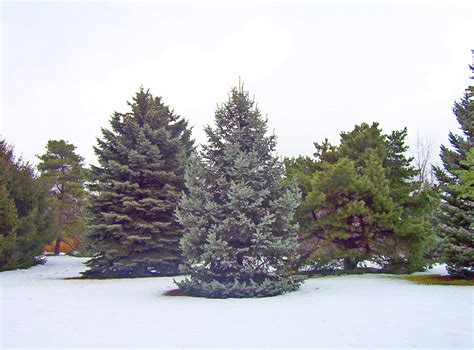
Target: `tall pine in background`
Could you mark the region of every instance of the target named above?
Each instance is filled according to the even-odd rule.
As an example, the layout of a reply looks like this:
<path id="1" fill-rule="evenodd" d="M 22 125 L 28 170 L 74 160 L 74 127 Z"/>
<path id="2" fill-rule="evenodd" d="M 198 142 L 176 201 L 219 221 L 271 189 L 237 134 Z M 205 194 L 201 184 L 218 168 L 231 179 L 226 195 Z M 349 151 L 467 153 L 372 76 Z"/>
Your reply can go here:
<path id="1" fill-rule="evenodd" d="M 52 239 L 50 203 L 47 190 L 42 187 L 35 174 L 33 168 L 29 164 L 15 158 L 12 147 L 4 140 L 0 140 L 0 271 L 21 268 L 26 268 L 42 261 L 43 246 Z"/>
<path id="2" fill-rule="evenodd" d="M 189 193 L 182 198 L 177 214 L 180 222 L 185 228 L 182 245 L 185 261 L 181 272 L 189 276 L 177 285 L 185 294 L 190 295 L 221 298 L 234 297 L 270 296 L 297 289 L 302 281 L 289 270 L 297 257 L 297 226 L 291 222 L 299 199 L 296 183 L 286 185 L 283 180 L 284 172 L 283 166 L 274 155 L 276 136 L 267 136 L 267 121 L 262 116 L 247 92 L 240 86 L 231 90 L 228 101 L 217 108 L 215 115 L 215 128 L 205 128 L 208 140 L 201 154 L 195 157 L 186 174 L 186 185 Z"/>
<path id="3" fill-rule="evenodd" d="M 46 153 L 38 157 L 40 161 L 38 168 L 41 174 L 40 179 L 50 192 L 52 206 L 55 218 L 55 255 L 59 254 L 61 240 L 69 237 L 84 238 L 85 230 L 85 213 L 86 193 L 84 187 L 85 176 L 83 165 L 83 158 L 75 152 L 76 146 L 63 140 L 49 140 L 46 146 Z"/>
<path id="4" fill-rule="evenodd" d="M 435 167 L 435 174 L 439 182 L 441 193 L 441 200 L 437 215 L 438 228 L 443 241 L 443 250 L 449 274 L 455 277 L 470 278 L 474 277 L 474 224 L 473 163 L 474 99 L 474 87 L 470 86 L 460 101 L 454 104 L 453 111 L 463 133 L 459 135 L 449 132 L 449 140 L 451 147 L 442 146 L 440 155 L 443 167 Z M 474 66 L 471 66 L 471 73 L 474 73 Z"/>
<path id="5" fill-rule="evenodd" d="M 182 234 L 182 228 L 175 220 L 174 213 L 180 195 L 184 188 L 184 171 L 188 157 L 192 151 L 193 143 L 187 122 L 167 107 L 159 97 L 153 97 L 149 91 L 141 88 L 129 104 L 132 112 L 126 113 L 115 112 L 111 119 L 111 130 L 102 129 L 103 136 L 95 150 L 99 160 L 99 166 L 93 166 L 91 170 L 91 209 L 90 236 L 91 245 L 95 255 L 88 263 L 91 269 L 85 272 L 83 276 L 100 278 L 115 277 L 133 277 L 175 275 L 179 273 L 179 265 L 182 261 L 179 244 Z"/>

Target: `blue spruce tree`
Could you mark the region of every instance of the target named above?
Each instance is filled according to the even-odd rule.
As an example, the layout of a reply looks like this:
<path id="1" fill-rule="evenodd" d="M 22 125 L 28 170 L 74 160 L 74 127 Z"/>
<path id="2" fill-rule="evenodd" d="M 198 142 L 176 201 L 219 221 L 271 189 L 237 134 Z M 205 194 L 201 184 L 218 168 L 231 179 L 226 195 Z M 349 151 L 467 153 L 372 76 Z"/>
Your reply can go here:
<path id="1" fill-rule="evenodd" d="M 106 278 L 178 275 L 181 258 L 179 243 L 182 236 L 182 227 L 175 221 L 174 212 L 181 194 L 184 189 L 184 168 L 194 145 L 186 121 L 172 112 L 161 100 L 141 88 L 129 105 L 132 111 L 128 113 L 114 113 L 111 119 L 111 130 L 102 129 L 103 136 L 95 150 L 99 160 L 99 166 L 93 166 L 91 171 L 90 242 L 95 255 L 88 263 L 90 269 L 83 274 L 87 277 Z"/>
<path id="2" fill-rule="evenodd" d="M 177 212 L 178 220 L 186 230 L 181 242 L 184 258 L 182 272 L 189 276 L 177 284 L 184 294 L 216 298 L 237 297 L 259 297 L 270 296 L 297 289 L 301 283 L 301 278 L 293 274 L 290 268 L 297 258 L 297 226 L 291 222 L 300 197 L 296 183 L 283 181 L 284 167 L 274 154 L 276 142 L 276 136 L 267 136 L 267 121 L 262 115 L 247 92 L 240 86 L 231 90 L 228 101 L 217 108 L 215 115 L 215 129 L 208 126 L 205 130 L 208 140 L 201 153 L 196 155 L 188 168 L 185 177 L 188 193 L 181 199 Z"/>

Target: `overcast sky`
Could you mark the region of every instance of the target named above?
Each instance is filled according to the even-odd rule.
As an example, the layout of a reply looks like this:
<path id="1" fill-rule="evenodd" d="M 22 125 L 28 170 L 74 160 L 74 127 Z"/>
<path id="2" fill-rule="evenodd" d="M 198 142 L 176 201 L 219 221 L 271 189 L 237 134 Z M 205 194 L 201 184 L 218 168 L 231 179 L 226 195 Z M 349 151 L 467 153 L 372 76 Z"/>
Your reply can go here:
<path id="1" fill-rule="evenodd" d="M 179 114 L 190 120 L 197 142 L 204 142 L 203 125 L 212 123 L 216 104 L 225 101 L 230 88 L 238 84 L 239 75 L 256 100 L 262 112 L 268 115 L 270 127 L 278 137 L 278 153 L 283 156 L 309 155 L 313 153 L 313 142 L 327 138 L 337 143 L 340 131 L 351 130 L 356 123 L 378 121 L 386 132 L 408 126 L 410 143 L 414 146 L 417 134 L 433 139 L 437 144 L 446 143 L 448 130 L 458 131 L 458 126 L 451 110 L 454 100 L 459 99 L 470 82 L 471 51 L 474 47 L 474 1 L 372 1 L 210 2 L 34 2 L 2 2 L 1 7 L 1 107 L 0 136 L 15 146 L 16 154 L 36 163 L 35 154 L 43 153 L 48 139 L 64 139 L 75 144 L 87 162 L 95 162 L 93 149 L 101 127 L 109 127 L 109 119 L 114 110 L 128 112 L 126 103 L 142 84 L 158 95 Z"/>

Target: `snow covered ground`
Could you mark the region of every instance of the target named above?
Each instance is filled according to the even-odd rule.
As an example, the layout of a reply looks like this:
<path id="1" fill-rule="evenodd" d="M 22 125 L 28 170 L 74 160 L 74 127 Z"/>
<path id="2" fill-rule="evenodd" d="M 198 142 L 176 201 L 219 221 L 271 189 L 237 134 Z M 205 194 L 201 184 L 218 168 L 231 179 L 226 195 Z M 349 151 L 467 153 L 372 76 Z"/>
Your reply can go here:
<path id="1" fill-rule="evenodd" d="M 0 349 L 21 347 L 34 348 L 127 347 L 131 348 L 150 347 L 203 347 L 208 348 L 241 347 L 293 348 L 312 347 L 406 348 L 410 347 L 473 348 L 473 288 L 458 286 L 424 286 L 382 275 L 367 275 L 315 278 L 306 281 L 299 291 L 271 298 L 214 300 L 200 298 L 163 296 L 164 291 L 175 289 L 172 278 L 153 278 L 110 280 L 67 280 L 63 278 L 79 276 L 79 272 L 84 270 L 83 259 L 62 256 L 48 258 L 48 264 L 27 269 L 0 273 Z"/>

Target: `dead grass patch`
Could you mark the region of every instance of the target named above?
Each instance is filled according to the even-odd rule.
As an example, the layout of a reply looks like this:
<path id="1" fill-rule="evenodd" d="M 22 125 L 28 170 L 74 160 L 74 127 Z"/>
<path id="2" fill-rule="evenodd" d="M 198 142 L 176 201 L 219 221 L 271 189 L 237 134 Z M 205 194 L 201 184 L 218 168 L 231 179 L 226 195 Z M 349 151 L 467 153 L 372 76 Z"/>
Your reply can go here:
<path id="1" fill-rule="evenodd" d="M 450 276 L 436 275 L 412 275 L 408 276 L 403 276 L 399 278 L 420 284 L 431 285 L 446 285 L 467 286 L 474 286 L 474 279 L 460 279 L 454 278 Z"/>

